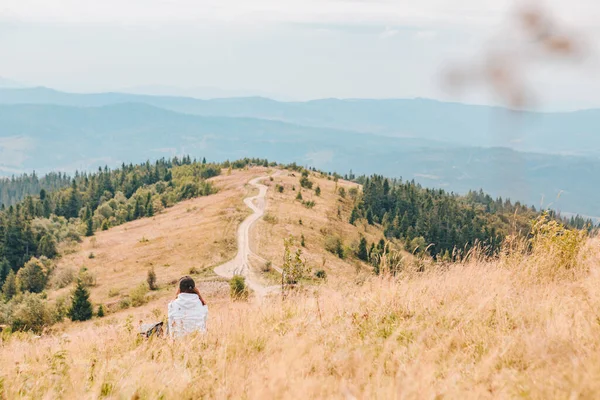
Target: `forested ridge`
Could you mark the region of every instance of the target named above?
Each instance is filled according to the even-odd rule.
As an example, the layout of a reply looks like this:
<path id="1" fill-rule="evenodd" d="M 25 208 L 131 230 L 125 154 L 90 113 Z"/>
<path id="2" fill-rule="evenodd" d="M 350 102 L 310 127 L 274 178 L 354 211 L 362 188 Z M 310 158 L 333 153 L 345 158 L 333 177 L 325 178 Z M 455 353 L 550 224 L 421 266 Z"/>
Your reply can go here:
<path id="1" fill-rule="evenodd" d="M 22 201 L 26 196 L 39 194 L 41 190 L 52 191 L 58 190 L 70 186 L 72 178 L 61 172 L 57 173 L 53 172 L 40 177 L 34 172 L 31 174 L 24 174 L 16 177 L 6 178 L 0 178 L 0 205 L 7 207 Z"/>
<path id="2" fill-rule="evenodd" d="M 57 244 L 64 240 L 80 241 L 82 236 L 92 236 L 96 230 L 109 228 L 136 219 L 149 216 L 182 200 L 212 194 L 216 189 L 206 179 L 219 175 L 222 168 L 239 168 L 252 163 L 268 164 L 267 160 L 247 159 L 217 164 L 192 159 L 187 155 L 183 158 L 163 159 L 138 165 L 124 164 L 118 169 L 99 168 L 96 173 L 77 173 L 71 178 L 63 174 L 50 174 L 49 178 L 38 179 L 34 174 L 11 180 L 12 193 L 25 193 L 43 182 L 49 185 L 49 189 L 41 188 L 38 195 L 28 195 L 15 205 L 1 206 L 0 215 L 0 287 L 4 284 L 12 270 L 16 274 L 33 257 L 51 259 L 57 255 Z M 55 188 L 66 185 L 61 189 Z"/>
<path id="3" fill-rule="evenodd" d="M 531 221 L 541 213 L 533 207 L 529 207 L 517 202 L 513 203 L 509 200 L 500 198 L 494 199 L 481 191 L 471 191 L 463 197 L 440 189 L 427 189 L 412 181 L 403 181 L 399 179 L 390 179 L 377 175 L 368 177 L 362 176 L 354 180 L 363 185 L 363 193 L 350 215 L 350 222 L 354 224 L 358 219 L 363 218 L 370 224 L 382 224 L 386 238 L 402 239 L 407 250 L 413 252 L 424 252 L 436 258 L 455 259 L 477 245 L 481 246 L 490 255 L 497 254 L 505 238 L 508 234 L 527 235 L 531 228 Z M 593 222 L 578 216 L 561 222 L 578 229 L 592 229 Z M 560 219 L 553 211 L 547 211 L 551 218 Z"/>

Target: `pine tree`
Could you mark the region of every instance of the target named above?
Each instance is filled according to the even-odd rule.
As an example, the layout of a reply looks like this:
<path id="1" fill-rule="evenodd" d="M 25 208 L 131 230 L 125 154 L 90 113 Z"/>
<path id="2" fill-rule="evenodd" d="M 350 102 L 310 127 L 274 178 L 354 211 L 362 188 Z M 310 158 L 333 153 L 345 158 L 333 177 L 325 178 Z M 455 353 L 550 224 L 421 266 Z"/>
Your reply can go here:
<path id="1" fill-rule="evenodd" d="M 85 236 L 94 236 L 94 222 L 92 219 L 92 212 L 89 207 L 86 207 L 84 216 L 85 222 Z"/>
<path id="2" fill-rule="evenodd" d="M 135 220 L 136 219 L 143 217 L 143 212 L 141 204 L 141 201 L 139 196 L 137 196 L 136 198 L 134 212 L 133 214 Z"/>
<path id="3" fill-rule="evenodd" d="M 17 283 L 16 280 L 16 276 L 13 270 L 11 270 L 7 276 L 2 288 L 2 292 L 6 300 L 10 300 L 13 297 L 18 293 Z"/>
<path id="4" fill-rule="evenodd" d="M 358 249 L 357 252 L 357 257 L 362 260 L 364 261 L 368 261 L 368 256 L 369 258 L 367 247 L 367 242 L 364 236 L 361 236 Z"/>
<path id="5" fill-rule="evenodd" d="M 296 197 L 296 200 L 303 200 L 303 198 L 301 192 L 299 191 Z"/>
<path id="6" fill-rule="evenodd" d="M 1 258 L 0 261 L 0 289 L 2 285 L 5 282 L 7 277 L 11 270 L 9 262 L 5 258 Z"/>
<path id="7" fill-rule="evenodd" d="M 317 186 L 316 190 L 315 188 L 315 192 L 316 196 L 320 196 L 321 195 L 321 191 L 320 186 Z"/>
<path id="8" fill-rule="evenodd" d="M 68 199 L 66 206 L 65 213 L 65 217 L 70 218 L 74 218 L 78 217 L 78 215 L 80 208 L 79 191 L 75 180 L 73 179 L 72 183 L 71 192 Z"/>
<path id="9" fill-rule="evenodd" d="M 104 317 L 105 313 L 104 314 L 104 309 L 102 304 L 100 304 L 98 308 L 97 315 L 99 318 Z"/>
<path id="10" fill-rule="evenodd" d="M 154 216 L 154 211 L 152 201 L 152 197 L 151 193 L 148 193 L 146 204 L 146 216 L 150 217 Z"/>
<path id="11" fill-rule="evenodd" d="M 69 310 L 69 316 L 72 321 L 85 321 L 91 319 L 93 314 L 93 310 L 91 302 L 89 300 L 89 293 L 84 285 L 81 280 L 78 280 L 76 288 L 73 294 L 72 303 L 71 307 Z"/>
<path id="12" fill-rule="evenodd" d="M 349 221 L 353 226 L 354 224 L 359 217 L 357 208 L 355 206 L 352 210 Z"/>
<path id="13" fill-rule="evenodd" d="M 372 209 L 370 207 L 367 211 L 367 221 L 369 225 L 373 225 L 374 222 Z"/>

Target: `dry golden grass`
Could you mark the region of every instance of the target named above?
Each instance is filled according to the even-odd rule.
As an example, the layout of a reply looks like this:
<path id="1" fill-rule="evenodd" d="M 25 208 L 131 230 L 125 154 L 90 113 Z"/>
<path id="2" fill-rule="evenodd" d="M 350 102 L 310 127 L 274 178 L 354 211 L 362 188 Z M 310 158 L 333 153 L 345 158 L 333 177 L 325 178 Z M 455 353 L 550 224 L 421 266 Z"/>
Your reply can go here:
<path id="1" fill-rule="evenodd" d="M 177 342 L 157 339 L 152 341 L 139 340 L 129 324 L 118 317 L 88 322 L 70 328 L 68 339 L 57 335 L 37 339 L 27 335 L 14 335 L 0 347 L 2 388 L 5 398 L 193 398 L 377 398 L 382 399 L 405 398 L 581 398 L 592 399 L 600 396 L 600 292 L 600 259 L 596 240 L 588 245 L 589 256 L 585 264 L 578 264 L 579 273 L 567 278 L 541 280 L 535 283 L 530 280 L 528 259 L 505 258 L 492 262 L 472 262 L 420 273 L 408 273 L 397 280 L 374 278 L 361 285 L 309 288 L 283 302 L 278 298 L 267 299 L 262 303 L 219 303 L 211 309 L 208 333 Z"/>
<path id="2" fill-rule="evenodd" d="M 96 277 L 97 285 L 91 289 L 92 300 L 96 303 L 115 303 L 134 287 L 145 281 L 148 269 L 154 267 L 160 287 L 166 287 L 193 268 L 202 276 L 214 276 L 212 268 L 234 256 L 237 248 L 235 241 L 237 226 L 250 212 L 243 202 L 249 191 L 244 185 L 250 179 L 265 173 L 265 168 L 254 168 L 250 170 L 235 170 L 228 176 L 226 172 L 212 180 L 219 189 L 217 194 L 182 202 L 153 217 L 134 221 L 97 234 L 92 238 L 86 238 L 77 251 L 62 258 L 57 268 L 72 268 L 76 270 L 84 266 Z M 51 298 L 71 292 L 69 287 L 62 290 L 50 292 Z M 206 292 L 213 288 L 210 284 L 204 283 L 199 286 Z M 158 297 L 171 296 L 171 293 L 158 292 Z M 111 291 L 119 295 L 108 296 Z M 94 258 L 89 258 L 90 253 L 94 253 Z"/>
<path id="3" fill-rule="evenodd" d="M 432 267 L 421 273 L 406 270 L 398 278 L 367 277 L 367 267 L 357 276 L 354 261 L 341 260 L 323 250 L 323 227 L 351 242 L 366 228 L 347 224 L 348 202 L 333 194 L 334 182 L 318 179 L 323 193 L 311 210 L 294 201 L 297 177 L 281 176 L 266 184 L 286 184 L 284 194 L 268 191 L 268 212 L 278 219 L 274 224 L 263 220 L 254 228 L 255 252 L 277 263 L 283 251 L 283 236 L 305 234 L 307 260 L 315 264 L 325 257 L 330 280 L 321 286 L 306 286 L 283 301 L 278 296 L 250 302 L 232 302 L 218 289 L 206 296 L 210 306 L 209 331 L 177 342 L 161 339 L 143 341 L 136 336 L 138 321 L 162 320 L 173 293 L 165 289 L 146 306 L 117 312 L 102 319 L 58 325 L 53 333 L 36 337 L 30 334 L 14 334 L 0 340 L 0 398 L 15 398 L 134 398 L 141 399 L 212 398 L 221 399 L 308 398 L 373 399 L 470 398 L 592 399 L 600 397 L 600 239 L 589 239 L 581 251 L 569 238 L 542 237 L 531 253 L 524 256 L 520 242 L 508 243 L 509 251 L 493 262 L 473 258 L 463 263 Z M 85 262 L 97 274 L 99 285 L 91 290 L 94 299 L 106 299 L 108 287 L 144 281 L 147 267 L 134 261 L 151 253 L 160 279 L 159 263 L 174 263 L 163 269 L 175 278 L 191 265 L 206 265 L 219 260 L 202 230 L 222 225 L 222 210 L 239 206 L 245 193 L 243 182 L 259 174 L 253 169 L 222 177 L 222 191 L 216 196 L 191 201 L 203 214 L 185 212 L 190 205 L 181 204 L 153 220 L 139 221 L 98 235 L 96 254 L 101 256 Z M 101 262 L 105 258 L 126 257 L 128 275 L 113 277 L 104 264 L 93 265 L 88 261 Z M 173 242 L 193 240 L 179 256 L 152 238 L 171 236 Z M 364 233 L 372 242 L 382 234 L 370 226 Z M 141 250 L 135 240 L 142 231 L 150 239 Z M 221 229 L 220 238 L 235 234 L 233 227 L 230 234 Z M 87 242 L 78 257 L 87 257 Z M 337 204 L 343 207 L 341 220 L 337 216 Z M 303 190 L 305 200 L 315 195 Z M 129 247 L 118 247 L 123 240 Z"/>
<path id="4" fill-rule="evenodd" d="M 326 271 L 330 279 L 346 282 L 359 276 L 370 273 L 371 268 L 354 257 L 340 258 L 324 249 L 324 243 L 327 235 L 337 235 L 343 239 L 345 246 L 357 248 L 361 233 L 370 242 L 379 241 L 383 236 L 382 229 L 362 223 L 353 226 L 348 221 L 353 205 L 353 200 L 348 192 L 350 188 L 359 188 L 357 184 L 341 180 L 337 182 L 311 174 L 310 179 L 313 183 L 313 190 L 301 188 L 299 183 L 300 173 L 284 171 L 272 181 L 265 179 L 262 183 L 268 186 L 266 216 L 257 222 L 251 231 L 251 248 L 260 257 L 272 261 L 274 266 L 281 266 L 283 260 L 284 248 L 283 240 L 291 235 L 295 238 L 295 244 L 300 247 L 300 237 L 304 234 L 306 246 L 303 250 L 303 256 L 314 271 L 321 269 Z M 304 201 L 314 201 L 316 205 L 312 208 L 306 207 L 295 198 L 300 189 Z M 343 199 L 339 194 L 339 188 L 344 188 L 347 196 Z M 282 194 L 276 190 L 276 185 L 281 185 L 285 188 Z M 317 197 L 314 190 L 318 185 L 321 189 L 321 195 Z M 261 264 L 253 265 L 255 270 L 260 270 Z"/>

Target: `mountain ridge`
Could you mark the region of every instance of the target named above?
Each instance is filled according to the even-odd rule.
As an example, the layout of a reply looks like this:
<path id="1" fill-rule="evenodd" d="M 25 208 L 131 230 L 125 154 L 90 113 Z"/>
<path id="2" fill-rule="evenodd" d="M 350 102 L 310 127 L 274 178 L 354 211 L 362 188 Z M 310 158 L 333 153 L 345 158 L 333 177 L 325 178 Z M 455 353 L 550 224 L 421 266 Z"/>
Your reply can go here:
<path id="1" fill-rule="evenodd" d="M 111 104 L 130 103 L 142 103 L 184 114 L 204 116 L 244 117 L 283 122 L 310 127 L 325 128 L 398 137 L 409 137 L 453 143 L 457 145 L 490 147 L 499 146 L 527 152 L 588 155 L 600 157 L 600 137 L 595 134 L 595 126 L 600 125 L 600 110 L 592 109 L 559 113 L 542 113 L 527 111 L 515 112 L 505 108 L 445 102 L 427 99 L 323 99 L 304 102 L 282 102 L 260 97 L 229 98 L 208 100 L 180 97 L 135 95 L 117 92 L 88 94 L 67 93 L 45 88 L 27 89 L 0 89 L 0 104 L 54 104 L 81 107 L 97 107 Z"/>
<path id="2" fill-rule="evenodd" d="M 527 204 L 539 205 L 542 199 L 555 199 L 561 194 L 556 206 L 559 210 L 595 216 L 600 197 L 592 184 L 600 172 L 600 159 L 575 155 L 561 156 L 529 152 L 519 152 L 509 148 L 472 146 L 408 137 L 394 137 L 328 128 L 319 128 L 278 121 L 241 117 L 205 116 L 180 113 L 145 104 L 124 103 L 98 107 L 75 107 L 51 105 L 0 105 L 0 170 L 46 173 L 55 170 L 72 172 L 76 170 L 91 170 L 105 165 L 116 166 L 125 161 L 139 162 L 150 159 L 186 154 L 220 160 L 259 157 L 314 166 L 323 170 L 344 172 L 351 170 L 359 174 L 375 173 L 417 181 L 428 187 L 438 187 L 461 194 L 481 188 L 495 196 L 509 197 Z"/>

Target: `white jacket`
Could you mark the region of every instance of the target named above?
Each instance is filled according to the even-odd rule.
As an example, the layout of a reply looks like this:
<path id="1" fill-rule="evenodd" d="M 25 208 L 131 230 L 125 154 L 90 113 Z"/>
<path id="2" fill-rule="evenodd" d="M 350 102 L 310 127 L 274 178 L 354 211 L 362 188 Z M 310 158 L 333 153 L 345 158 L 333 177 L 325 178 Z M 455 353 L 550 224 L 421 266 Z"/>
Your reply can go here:
<path id="1" fill-rule="evenodd" d="M 178 338 L 195 331 L 206 331 L 206 323 L 208 315 L 208 307 L 202 304 L 199 298 L 196 294 L 182 293 L 178 295 L 177 299 L 171 302 L 168 307 L 168 323 L 169 335 L 174 338 Z"/>

